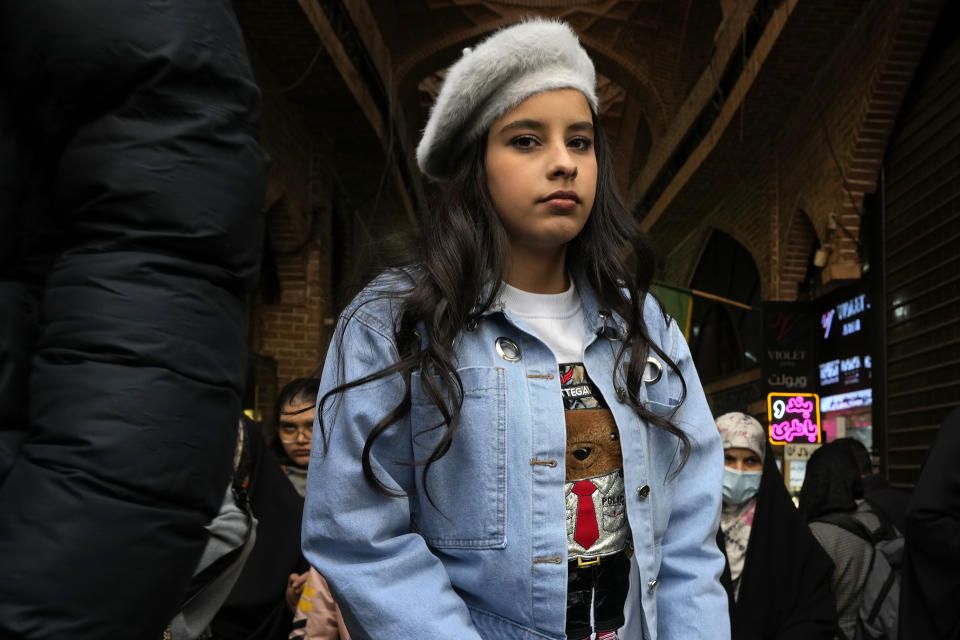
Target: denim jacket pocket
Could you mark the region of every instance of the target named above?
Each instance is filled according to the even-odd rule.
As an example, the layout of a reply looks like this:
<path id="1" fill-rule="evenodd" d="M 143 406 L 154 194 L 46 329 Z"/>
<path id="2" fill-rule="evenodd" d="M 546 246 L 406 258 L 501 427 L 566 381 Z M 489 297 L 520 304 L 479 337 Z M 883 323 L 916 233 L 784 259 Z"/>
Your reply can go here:
<path id="1" fill-rule="evenodd" d="M 414 529 L 431 545 L 437 548 L 501 548 L 505 547 L 506 489 L 506 394 L 504 369 L 491 367 L 468 367 L 458 370 L 464 393 L 458 426 L 447 453 L 430 467 L 424 488 L 422 473 L 415 473 L 418 499 L 412 515 Z M 415 372 L 411 377 L 411 432 L 413 453 L 417 461 L 424 461 L 428 458 L 445 432 L 445 427 L 432 428 L 443 421 L 441 413 L 424 395 L 421 374 Z"/>
<path id="2" fill-rule="evenodd" d="M 683 389 L 680 376 L 664 362 L 660 365 L 662 369 L 661 374 L 656 381 L 647 382 L 643 383 L 645 397 L 644 404 L 648 410 L 657 415 L 668 419 L 678 406 Z M 662 359 L 656 356 L 658 362 Z"/>

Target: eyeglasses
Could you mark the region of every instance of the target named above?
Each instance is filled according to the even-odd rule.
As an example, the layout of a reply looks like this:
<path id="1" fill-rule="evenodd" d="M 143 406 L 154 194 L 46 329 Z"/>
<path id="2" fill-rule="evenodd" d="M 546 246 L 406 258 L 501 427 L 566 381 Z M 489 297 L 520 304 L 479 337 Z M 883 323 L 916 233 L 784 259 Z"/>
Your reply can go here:
<path id="1" fill-rule="evenodd" d="M 291 443 L 296 441 L 302 432 L 306 440 L 312 440 L 312 424 L 296 425 L 285 423 L 278 426 L 278 437 L 282 443 Z"/>

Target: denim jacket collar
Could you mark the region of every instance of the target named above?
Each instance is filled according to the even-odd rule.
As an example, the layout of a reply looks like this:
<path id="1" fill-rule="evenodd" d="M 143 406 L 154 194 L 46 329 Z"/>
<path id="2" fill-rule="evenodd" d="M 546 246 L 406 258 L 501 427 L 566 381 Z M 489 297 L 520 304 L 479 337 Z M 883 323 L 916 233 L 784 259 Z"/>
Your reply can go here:
<path id="1" fill-rule="evenodd" d="M 601 308 L 596 292 L 590 284 L 582 269 L 574 269 L 571 274 L 580 297 L 583 308 L 587 333 L 617 338 L 626 334 L 626 326 L 622 318 L 608 310 Z M 504 303 L 499 299 L 482 313 L 482 317 L 497 313 L 505 313 Z M 489 294 L 493 284 L 489 282 L 485 287 L 481 296 L 481 300 L 486 298 Z"/>
<path id="2" fill-rule="evenodd" d="M 595 291 L 590 284 L 585 274 L 579 269 L 573 271 L 571 275 L 574 279 L 577 289 L 580 293 L 582 306 L 584 310 L 586 327 L 590 333 L 610 338 L 620 338 L 626 334 L 626 324 L 619 316 L 608 309 L 602 308 Z"/>

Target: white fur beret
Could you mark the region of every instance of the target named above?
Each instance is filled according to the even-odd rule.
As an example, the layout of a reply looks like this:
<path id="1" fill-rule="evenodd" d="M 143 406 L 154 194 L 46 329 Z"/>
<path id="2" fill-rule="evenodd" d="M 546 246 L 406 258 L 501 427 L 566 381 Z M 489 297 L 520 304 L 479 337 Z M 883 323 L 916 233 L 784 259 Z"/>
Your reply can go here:
<path id="1" fill-rule="evenodd" d="M 437 180 L 446 180 L 453 174 L 457 157 L 472 143 L 485 134 L 493 122 L 527 98 L 548 90 L 570 88 L 578 90 L 584 94 L 593 112 L 597 111 L 594 66 L 572 29 L 564 22 L 535 18 L 501 29 L 472 49 L 465 49 L 462 57 L 451 67 L 431 112 L 416 153 L 418 165 L 424 174 Z"/>

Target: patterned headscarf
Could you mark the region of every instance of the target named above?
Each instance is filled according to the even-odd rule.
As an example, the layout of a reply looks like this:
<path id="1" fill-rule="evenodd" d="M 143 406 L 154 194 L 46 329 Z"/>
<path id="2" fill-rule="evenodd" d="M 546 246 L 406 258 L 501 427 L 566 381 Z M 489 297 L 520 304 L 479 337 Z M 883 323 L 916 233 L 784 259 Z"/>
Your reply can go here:
<path id="1" fill-rule="evenodd" d="M 740 579 L 744 565 L 756 507 L 756 496 L 741 504 L 735 505 L 723 504 L 720 525 L 725 541 L 725 553 L 729 565 L 734 591 L 734 601 L 739 597 Z M 755 418 L 740 412 L 731 412 L 716 418 L 716 424 L 725 450 L 732 448 L 745 448 L 755 453 L 762 462 L 765 457 L 766 431 Z"/>
<path id="2" fill-rule="evenodd" d="M 732 448 L 745 448 L 755 452 L 762 463 L 765 457 L 765 450 L 766 432 L 764 428 L 755 418 L 741 412 L 729 412 L 715 419 L 722 441 L 724 450 Z"/>

